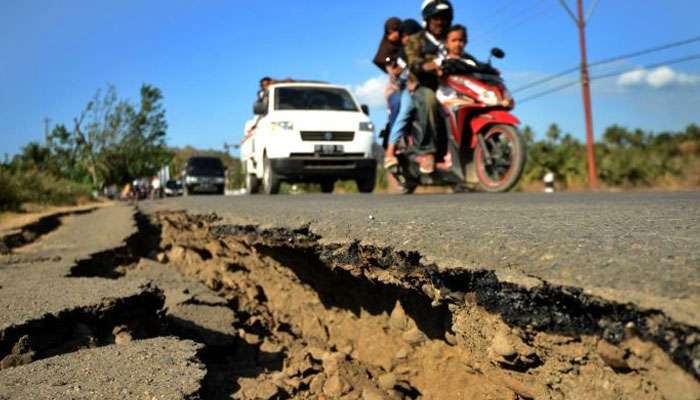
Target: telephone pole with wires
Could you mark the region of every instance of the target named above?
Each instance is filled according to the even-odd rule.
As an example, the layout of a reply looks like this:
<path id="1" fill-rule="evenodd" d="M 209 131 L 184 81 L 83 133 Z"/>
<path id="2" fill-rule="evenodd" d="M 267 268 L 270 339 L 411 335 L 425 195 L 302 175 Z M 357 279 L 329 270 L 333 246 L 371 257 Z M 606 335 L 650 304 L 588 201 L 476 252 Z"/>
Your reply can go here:
<path id="1" fill-rule="evenodd" d="M 585 114 L 587 150 L 587 154 L 589 181 L 589 185 L 592 189 L 596 189 L 598 185 L 595 156 L 592 111 L 591 101 L 590 80 L 587 58 L 586 35 L 585 33 L 586 25 L 592 14 L 598 4 L 599 0 L 595 0 L 587 15 L 584 14 L 583 0 L 577 0 L 577 16 L 571 9 L 565 0 L 558 0 L 576 24 L 579 31 L 579 35 L 581 58 L 581 64 L 580 68 L 584 110 Z"/>

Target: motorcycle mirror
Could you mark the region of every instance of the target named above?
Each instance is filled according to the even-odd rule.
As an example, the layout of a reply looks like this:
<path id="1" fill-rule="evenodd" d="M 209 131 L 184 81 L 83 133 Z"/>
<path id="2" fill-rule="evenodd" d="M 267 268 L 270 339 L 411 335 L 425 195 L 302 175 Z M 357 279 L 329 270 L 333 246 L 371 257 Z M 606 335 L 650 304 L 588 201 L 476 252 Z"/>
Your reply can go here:
<path id="1" fill-rule="evenodd" d="M 501 59 L 505 57 L 505 53 L 502 49 L 498 48 L 493 48 L 491 51 L 491 55 L 496 58 Z"/>

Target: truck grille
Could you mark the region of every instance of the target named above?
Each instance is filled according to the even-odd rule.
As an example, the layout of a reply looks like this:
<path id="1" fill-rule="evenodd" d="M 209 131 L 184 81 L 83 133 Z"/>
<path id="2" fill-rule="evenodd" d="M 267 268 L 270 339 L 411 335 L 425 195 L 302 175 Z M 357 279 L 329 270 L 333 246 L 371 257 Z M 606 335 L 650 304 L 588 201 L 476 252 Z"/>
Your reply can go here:
<path id="1" fill-rule="evenodd" d="M 350 131 L 351 132 L 315 131 L 302 131 L 301 136 L 303 141 L 352 141 L 354 138 L 354 132 Z"/>

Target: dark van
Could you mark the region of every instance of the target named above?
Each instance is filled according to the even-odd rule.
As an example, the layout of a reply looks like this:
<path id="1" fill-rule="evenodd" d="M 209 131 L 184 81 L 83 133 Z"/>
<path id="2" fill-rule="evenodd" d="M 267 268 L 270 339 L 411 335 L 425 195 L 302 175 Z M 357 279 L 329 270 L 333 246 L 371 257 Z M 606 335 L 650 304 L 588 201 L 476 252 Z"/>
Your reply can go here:
<path id="1" fill-rule="evenodd" d="M 197 156 L 188 159 L 186 165 L 183 175 L 184 194 L 187 195 L 195 193 L 209 193 L 224 194 L 225 186 L 225 169 L 221 159 L 214 157 Z"/>

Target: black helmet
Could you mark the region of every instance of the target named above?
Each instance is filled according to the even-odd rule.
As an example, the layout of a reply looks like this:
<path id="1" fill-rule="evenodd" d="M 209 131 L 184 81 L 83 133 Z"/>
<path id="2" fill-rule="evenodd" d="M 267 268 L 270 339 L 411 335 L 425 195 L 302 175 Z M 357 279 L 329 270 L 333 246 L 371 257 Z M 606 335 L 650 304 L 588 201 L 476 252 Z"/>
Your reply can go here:
<path id="1" fill-rule="evenodd" d="M 448 20 L 453 21 L 454 13 L 452 5 L 449 0 L 427 0 L 423 2 L 422 11 L 422 15 L 424 20 L 426 21 L 432 17 L 442 13 L 448 13 Z"/>

